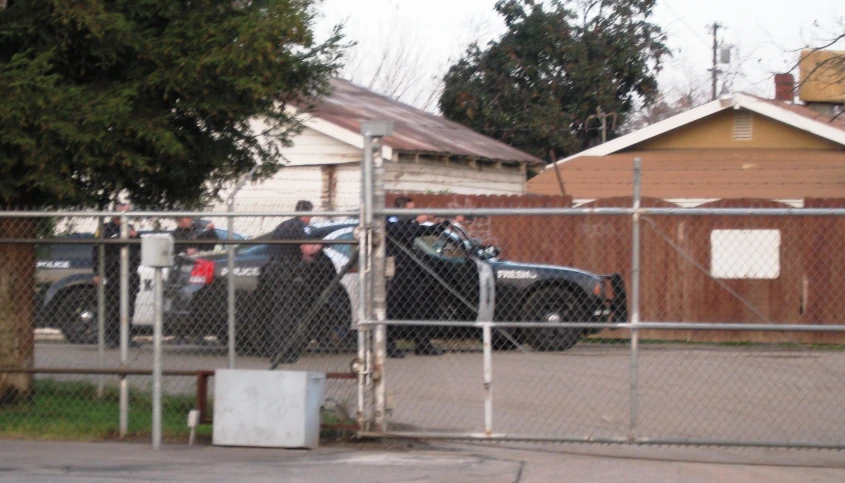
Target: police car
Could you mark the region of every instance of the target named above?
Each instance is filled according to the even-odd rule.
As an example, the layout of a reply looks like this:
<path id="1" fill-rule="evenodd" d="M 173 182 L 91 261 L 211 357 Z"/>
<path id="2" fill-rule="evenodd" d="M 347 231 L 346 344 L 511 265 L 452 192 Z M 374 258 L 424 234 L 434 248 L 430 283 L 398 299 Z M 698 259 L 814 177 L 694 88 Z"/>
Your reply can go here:
<path id="1" fill-rule="evenodd" d="M 417 237 L 408 251 L 416 270 L 412 290 L 415 298 L 389 310 L 399 320 L 574 322 L 623 321 L 627 319 L 626 296 L 622 277 L 617 274 L 601 275 L 570 267 L 514 262 L 501 259 L 495 247 L 481 245 L 455 225 L 439 235 Z M 173 325 L 193 328 L 197 334 L 215 334 L 224 341 L 227 331 L 227 256 L 222 254 L 181 260 L 169 282 L 167 293 L 170 303 L 168 318 L 180 320 Z M 265 298 L 279 294 L 260 294 L 258 281 L 261 269 L 268 261 L 268 245 L 242 246 L 236 253 L 233 272 L 236 294 L 238 346 L 248 349 L 263 345 L 258 339 L 272 332 L 272 316 L 254 312 L 267 304 Z M 497 332 L 496 344 L 501 348 L 519 344 L 530 344 L 535 350 L 554 351 L 571 348 L 584 335 L 602 329 L 564 328 L 528 328 Z M 337 273 L 350 264 L 350 259 L 356 250 L 354 232 L 356 223 L 350 222 L 309 227 L 314 238 L 349 242 L 345 244 L 326 244 L 323 251 L 331 260 Z M 345 332 L 356 327 L 359 302 L 357 273 L 343 273 L 340 280 L 344 293 L 332 301 L 336 313 L 343 313 L 344 317 L 334 317 L 334 327 L 314 329 L 314 333 L 324 336 Z"/>
<path id="2" fill-rule="evenodd" d="M 92 344 L 97 342 L 97 287 L 92 284 L 92 255 L 96 236 L 91 233 L 76 233 L 55 238 L 59 240 L 67 239 L 73 243 L 63 244 L 36 245 L 35 327 L 59 329 L 70 343 Z M 154 321 L 152 288 L 153 270 L 142 266 L 137 269 L 142 282 L 136 296 L 132 326 L 136 329 L 150 328 Z M 215 229 L 222 244 L 228 236 L 227 230 Z M 236 233 L 232 237 L 237 240 L 247 239 L 244 235 Z M 142 238 L 147 233 L 141 232 Z M 79 243 L 83 240 L 90 243 Z"/>

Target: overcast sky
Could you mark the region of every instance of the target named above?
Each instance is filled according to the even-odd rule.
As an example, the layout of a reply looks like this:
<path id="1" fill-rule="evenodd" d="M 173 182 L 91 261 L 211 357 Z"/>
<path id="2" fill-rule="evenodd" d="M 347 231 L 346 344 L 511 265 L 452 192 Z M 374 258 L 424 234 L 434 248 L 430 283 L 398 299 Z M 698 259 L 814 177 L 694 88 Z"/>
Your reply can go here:
<path id="1" fill-rule="evenodd" d="M 662 89 L 669 91 L 679 86 L 703 86 L 709 93 L 712 38 L 708 25 L 715 21 L 725 26 L 719 33 L 719 41 L 733 46 L 729 80 L 731 90 L 770 96 L 774 93 L 770 73 L 790 68 L 798 55 L 787 51 L 812 43 L 818 44 L 825 31 L 831 35 L 842 32 L 845 21 L 845 0 L 658 0 L 652 21 L 665 29 L 674 58 L 668 62 L 660 78 Z M 497 0 L 324 0 L 316 30 L 324 37 L 336 23 L 346 22 L 346 37 L 359 43 L 351 62 L 356 80 L 371 78 L 377 64 L 374 60 L 389 46 L 396 52 L 400 44 L 405 48 L 403 55 L 411 62 L 418 58 L 421 83 L 416 87 L 424 93 L 414 96 L 412 103 L 420 105 L 436 83 L 428 79 L 442 76 L 452 61 L 459 57 L 471 41 L 481 39 L 483 44 L 504 32 L 503 22 L 492 9 Z M 836 47 L 845 50 L 845 43 L 841 42 Z"/>

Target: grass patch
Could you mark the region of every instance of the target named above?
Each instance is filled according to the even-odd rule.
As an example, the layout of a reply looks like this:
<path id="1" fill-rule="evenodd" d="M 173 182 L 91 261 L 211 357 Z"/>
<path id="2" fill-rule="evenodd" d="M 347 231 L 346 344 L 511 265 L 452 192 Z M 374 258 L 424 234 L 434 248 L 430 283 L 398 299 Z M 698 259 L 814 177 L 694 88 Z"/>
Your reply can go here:
<path id="1" fill-rule="evenodd" d="M 86 382 L 61 382 L 50 379 L 36 379 L 33 400 L 12 405 L 0 405 L 0 438 L 94 441 L 110 440 L 119 438 L 119 390 L 114 387 L 106 387 L 102 398 L 97 397 L 97 388 L 95 384 Z M 162 438 L 169 443 L 188 442 L 190 430 L 187 426 L 187 413 L 196 406 L 194 396 L 162 396 Z M 152 393 L 134 389 L 129 392 L 129 425 L 125 440 L 150 439 L 152 430 Z M 353 437 L 353 431 L 323 427 L 321 431 L 321 439 L 344 440 Z M 336 411 L 323 411 L 322 424 L 354 424 L 355 421 Z M 199 425 L 196 431 L 197 441 L 203 443 L 211 443 L 212 425 Z M 209 410 L 213 406 L 209 400 Z"/>
<path id="2" fill-rule="evenodd" d="M 0 406 L 0 437 L 9 438 L 73 440 L 93 441 L 117 438 L 119 434 L 119 392 L 117 388 L 107 387 L 102 398 L 98 398 L 95 384 L 84 382 L 59 382 L 48 379 L 35 379 L 34 398 L 29 402 L 23 402 L 13 405 Z M 169 440 L 187 440 L 189 433 L 187 425 L 187 413 L 196 406 L 193 396 L 162 396 L 162 438 Z M 152 425 L 152 398 L 150 393 L 130 389 L 128 438 L 150 437 Z M 197 427 L 198 438 L 211 438 L 211 426 L 205 425 Z"/>

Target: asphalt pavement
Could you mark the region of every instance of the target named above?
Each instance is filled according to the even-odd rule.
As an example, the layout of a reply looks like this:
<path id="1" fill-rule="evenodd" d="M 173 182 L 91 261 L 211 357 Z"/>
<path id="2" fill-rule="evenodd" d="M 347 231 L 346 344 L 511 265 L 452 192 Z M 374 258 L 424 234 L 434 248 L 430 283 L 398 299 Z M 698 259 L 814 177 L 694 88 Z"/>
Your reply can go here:
<path id="1" fill-rule="evenodd" d="M 0 481 L 46 482 L 59 481 L 111 482 L 118 481 L 221 481 L 398 482 L 402 481 L 499 482 L 593 481 L 632 482 L 708 482 L 719 481 L 834 482 L 845 481 L 845 453 L 830 451 L 797 451 L 776 449 L 661 448 L 574 446 L 471 445 L 450 443 L 429 443 L 400 440 L 328 444 L 313 450 L 295 450 L 221 447 L 202 445 L 165 444 L 157 451 L 145 442 L 71 442 L 0 440 Z"/>

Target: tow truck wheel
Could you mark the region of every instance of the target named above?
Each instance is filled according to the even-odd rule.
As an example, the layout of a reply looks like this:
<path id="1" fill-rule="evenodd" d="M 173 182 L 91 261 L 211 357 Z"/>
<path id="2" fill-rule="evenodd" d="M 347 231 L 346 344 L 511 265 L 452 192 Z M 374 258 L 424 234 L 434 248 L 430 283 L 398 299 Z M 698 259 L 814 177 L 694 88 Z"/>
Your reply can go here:
<path id="1" fill-rule="evenodd" d="M 525 306 L 525 321 L 557 323 L 572 321 L 579 321 L 585 317 L 574 294 L 568 290 L 561 288 L 546 288 L 538 291 L 530 297 Z M 576 328 L 533 328 L 523 330 L 523 341 L 531 345 L 537 351 L 564 351 L 574 346 L 579 341 L 584 329 Z"/>

